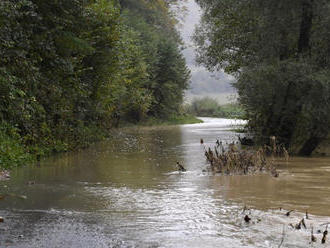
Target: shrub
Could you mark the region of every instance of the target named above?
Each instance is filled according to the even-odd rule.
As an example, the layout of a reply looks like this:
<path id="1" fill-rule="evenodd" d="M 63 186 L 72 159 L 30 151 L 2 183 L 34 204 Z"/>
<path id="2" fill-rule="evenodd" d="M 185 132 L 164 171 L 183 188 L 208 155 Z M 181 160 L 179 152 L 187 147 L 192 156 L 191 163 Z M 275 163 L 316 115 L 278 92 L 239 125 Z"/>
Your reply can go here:
<path id="1" fill-rule="evenodd" d="M 0 168 L 8 168 L 14 165 L 17 166 L 30 161 L 34 158 L 31 154 L 27 153 L 25 148 L 21 141 L 20 136 L 17 128 L 11 126 L 4 122 L 0 123 Z"/>

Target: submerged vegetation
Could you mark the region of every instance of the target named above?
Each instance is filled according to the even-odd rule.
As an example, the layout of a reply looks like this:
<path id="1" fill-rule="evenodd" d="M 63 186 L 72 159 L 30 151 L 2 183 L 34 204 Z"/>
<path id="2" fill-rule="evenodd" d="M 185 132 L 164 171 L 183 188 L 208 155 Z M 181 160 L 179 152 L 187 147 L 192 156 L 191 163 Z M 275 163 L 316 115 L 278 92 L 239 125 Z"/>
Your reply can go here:
<path id="1" fill-rule="evenodd" d="M 307 210 L 305 214 L 297 213 L 294 217 L 290 215 L 294 210 L 287 211 L 281 208 L 277 209 L 279 210 L 272 211 L 278 219 L 285 217 L 282 222 L 283 229 L 279 243 L 278 248 L 283 247 L 281 246 L 290 242 L 286 236 L 290 233 L 299 231 L 301 238 L 306 241 L 306 247 L 313 247 L 318 243 L 323 244 L 327 243 L 328 227 L 329 223 L 320 223 L 320 221 L 315 221 L 315 218 L 311 219 L 308 214 Z M 244 206 L 241 216 L 244 221 L 245 226 L 251 226 L 259 224 L 261 222 L 268 221 L 270 220 L 264 220 L 257 211 L 248 208 Z M 314 232 L 314 227 L 317 227 L 315 234 Z M 270 224 L 275 224 L 273 219 Z M 288 223 L 291 222 L 293 221 L 293 223 Z"/>
<path id="2" fill-rule="evenodd" d="M 221 141 L 217 140 L 216 144 L 213 149 L 209 148 L 205 150 L 205 156 L 207 160 L 210 165 L 210 168 L 213 172 L 227 175 L 234 174 L 241 174 L 245 175 L 258 173 L 263 172 L 269 172 L 273 176 L 278 178 L 279 174 L 277 171 L 275 161 L 275 157 L 282 156 L 288 159 L 289 157 L 288 153 L 284 146 L 276 144 L 276 140 L 274 136 L 270 138 L 271 147 L 266 145 L 258 149 L 239 149 L 234 143 L 230 144 L 226 150 Z"/>
<path id="3" fill-rule="evenodd" d="M 225 105 L 221 105 L 214 99 L 208 97 L 204 97 L 204 98 L 197 99 L 199 98 L 193 100 L 190 104 L 186 106 L 186 111 L 192 115 L 196 116 L 205 117 L 216 117 L 220 118 L 239 119 L 245 119 L 245 112 L 243 108 L 237 103 L 230 103 Z"/>
<path id="4" fill-rule="evenodd" d="M 330 23 L 330 2 L 325 0 L 299 0 L 295 1 L 277 0 L 264 1 L 260 0 L 197 0 L 203 11 L 202 21 L 195 34 L 195 41 L 199 48 L 198 62 L 213 70 L 224 70 L 236 77 L 237 81 L 234 86 L 238 89 L 240 102 L 246 111 L 250 129 L 259 136 L 265 137 L 274 136 L 278 137 L 291 152 L 298 153 L 302 155 L 309 155 L 329 136 L 330 118 L 330 55 L 329 29 Z"/>
<path id="5" fill-rule="evenodd" d="M 90 143 L 105 137 L 110 128 L 118 127 L 122 122 L 136 123 L 150 119 L 172 119 L 178 115 L 184 92 L 188 85 L 189 73 L 181 52 L 181 40 L 175 28 L 176 20 L 169 7 L 177 1 L 109 0 L 84 1 L 80 0 L 52 0 L 48 1 L 32 0 L 5 0 L 0 2 L 0 146 L 0 167 L 8 167 L 21 164 L 51 153 L 84 147 Z"/>

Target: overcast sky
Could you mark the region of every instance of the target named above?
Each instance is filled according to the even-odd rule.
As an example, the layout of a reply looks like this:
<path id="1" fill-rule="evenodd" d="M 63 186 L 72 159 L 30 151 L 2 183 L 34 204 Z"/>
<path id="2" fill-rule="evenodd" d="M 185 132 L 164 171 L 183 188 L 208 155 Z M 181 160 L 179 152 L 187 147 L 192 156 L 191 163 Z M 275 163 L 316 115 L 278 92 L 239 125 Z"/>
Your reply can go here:
<path id="1" fill-rule="evenodd" d="M 226 93 L 233 93 L 234 91 L 230 84 L 233 79 L 232 77 L 222 72 L 215 73 L 211 73 L 207 71 L 204 67 L 196 65 L 195 58 L 195 48 L 191 38 L 194 32 L 196 25 L 200 22 L 201 11 L 199 7 L 194 0 L 186 0 L 188 1 L 182 4 L 187 8 L 187 12 L 180 28 L 181 34 L 183 38 L 187 48 L 183 52 L 186 59 L 188 65 L 192 73 L 191 84 L 191 88 L 188 92 L 188 94 L 197 95 L 221 94 Z"/>

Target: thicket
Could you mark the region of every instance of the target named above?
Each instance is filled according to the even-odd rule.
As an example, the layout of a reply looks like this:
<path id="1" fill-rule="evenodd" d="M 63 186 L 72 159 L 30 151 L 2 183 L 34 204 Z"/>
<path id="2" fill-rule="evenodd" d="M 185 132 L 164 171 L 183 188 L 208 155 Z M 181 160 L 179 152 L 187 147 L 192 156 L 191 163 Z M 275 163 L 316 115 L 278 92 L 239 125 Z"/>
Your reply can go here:
<path id="1" fill-rule="evenodd" d="M 329 40 L 330 12 L 330 2 L 325 0 L 296 0 L 292 1 L 280 0 L 263 1 L 259 0 L 197 0 L 203 11 L 202 23 L 197 30 L 195 40 L 199 47 L 198 61 L 213 70 L 223 69 L 237 78 L 235 86 L 238 90 L 240 101 L 247 113 L 251 130 L 260 137 L 266 139 L 271 136 L 276 136 L 293 152 L 308 155 L 312 153 L 329 134 L 330 120 L 330 44 Z"/>
<path id="2" fill-rule="evenodd" d="M 244 119 L 245 117 L 245 113 L 243 108 L 237 103 L 231 103 L 223 105 L 220 105 L 215 99 L 208 97 L 202 97 L 204 98 L 199 98 L 193 99 L 193 101 L 185 107 L 187 112 L 194 116 L 205 117 L 216 117 L 221 118 L 240 119 Z"/>
<path id="3" fill-rule="evenodd" d="M 162 1 L 126 0 L 122 1 L 108 0 L 1 0 L 0 5 L 0 152 L 0 166 L 20 164 L 30 158 L 37 157 L 54 152 L 83 147 L 105 136 L 108 129 L 116 127 L 123 121 L 135 123 L 150 117 L 165 119 L 178 113 L 183 97 L 183 92 L 188 86 L 189 73 L 181 52 L 181 41 L 175 28 L 176 20 L 170 10 L 170 2 Z"/>

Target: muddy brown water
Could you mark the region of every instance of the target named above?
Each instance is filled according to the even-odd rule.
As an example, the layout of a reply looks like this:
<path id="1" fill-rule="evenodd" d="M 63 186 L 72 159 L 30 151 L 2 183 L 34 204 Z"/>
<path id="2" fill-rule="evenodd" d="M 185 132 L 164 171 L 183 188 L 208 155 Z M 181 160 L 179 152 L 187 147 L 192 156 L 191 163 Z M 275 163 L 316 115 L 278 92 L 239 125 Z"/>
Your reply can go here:
<path id="1" fill-rule="evenodd" d="M 3 194 L 7 192 L 25 195 L 27 199 L 8 197 L 0 201 L 0 214 L 5 220 L 0 226 L 0 247 L 142 247 L 279 247 L 283 236 L 284 241 L 281 247 L 330 247 L 330 242 L 324 245 L 320 244 L 322 234 L 316 234 L 318 240 L 316 244 L 310 245 L 310 227 L 313 226 L 315 231 L 324 229 L 323 223 L 330 222 L 330 158 L 291 158 L 289 162 L 279 161 L 280 178 L 274 178 L 266 174 L 251 176 L 220 176 L 203 172 L 206 166 L 203 151 L 204 147 L 198 141 L 203 138 L 206 146 L 213 144 L 218 137 L 225 143 L 237 140 L 237 135 L 231 131 L 232 125 L 241 124 L 232 120 L 209 118 L 202 118 L 205 122 L 200 124 L 165 127 L 119 129 L 110 140 L 94 145 L 88 149 L 74 153 L 62 154 L 43 161 L 38 165 L 33 165 L 13 170 L 10 181 L 0 182 L 0 189 Z M 294 230 L 289 224 L 297 224 L 307 209 L 311 218 L 306 221 L 308 230 Z M 175 164 L 179 160 L 188 170 L 184 173 L 176 172 Z M 243 219 L 246 213 L 253 219 L 248 225 Z M 252 209 L 243 214 L 242 211 L 245 205 Z M 284 214 L 291 209 L 295 211 L 288 217 Z"/>

